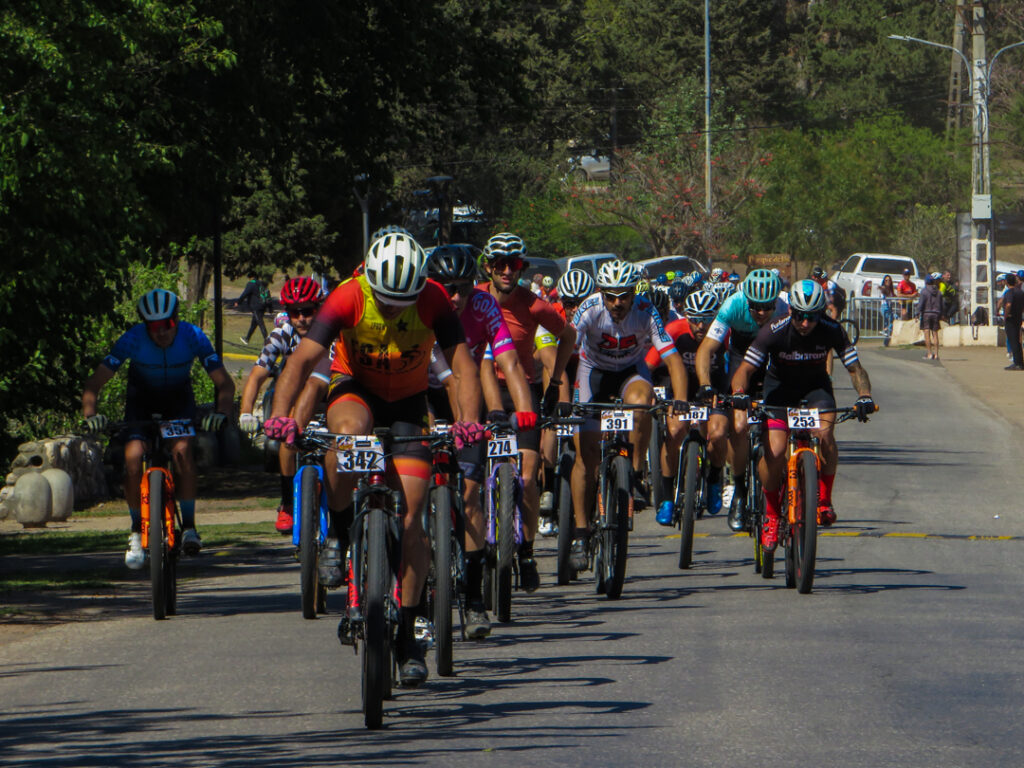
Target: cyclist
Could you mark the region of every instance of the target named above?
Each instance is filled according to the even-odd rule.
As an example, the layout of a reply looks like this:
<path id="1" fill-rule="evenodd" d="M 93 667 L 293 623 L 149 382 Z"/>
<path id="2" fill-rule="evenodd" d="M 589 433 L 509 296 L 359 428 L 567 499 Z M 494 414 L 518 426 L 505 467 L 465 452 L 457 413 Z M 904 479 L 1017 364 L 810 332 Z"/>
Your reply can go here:
<path id="1" fill-rule="evenodd" d="M 518 285 L 519 278 L 526 266 L 526 247 L 521 238 L 511 233 L 499 233 L 489 239 L 483 251 L 485 268 L 490 280 L 476 286 L 497 299 L 513 339 L 520 363 L 530 385 L 534 412 L 550 413 L 560 399 L 563 373 L 574 348 L 576 333 L 552 305 Z M 522 457 L 521 475 L 523 482 L 523 518 L 524 538 L 519 551 L 520 579 L 524 589 L 531 592 L 539 587 L 539 576 L 533 554 L 533 548 L 539 520 L 539 490 L 537 481 L 540 464 L 540 431 L 534 429 L 521 433 L 518 442 Z M 556 355 L 547 386 L 541 393 L 541 379 L 533 362 L 537 326 L 542 326 L 558 339 Z M 507 414 L 515 410 L 508 381 L 500 370 L 497 382 L 502 408 Z"/>
<path id="2" fill-rule="evenodd" d="M 696 368 L 697 351 L 715 317 L 719 303 L 715 293 L 702 289 L 687 295 L 685 303 L 685 318 L 668 323 L 665 331 L 673 341 L 685 367 L 688 381 L 687 391 L 696 394 L 700 388 Z M 716 408 L 711 413 L 707 422 L 699 424 L 700 432 L 707 441 L 711 469 L 709 478 L 708 511 L 712 516 L 720 512 L 722 505 L 722 472 L 727 456 L 728 419 L 725 411 Z M 664 443 L 661 461 L 661 478 L 664 500 L 657 512 L 656 520 L 663 525 L 672 525 L 674 513 L 674 470 L 678 465 L 678 453 L 688 427 L 676 419 L 670 419 L 668 434 Z M 711 367 L 712 393 L 726 394 L 728 385 L 724 350 L 719 349 L 713 357 Z M 654 385 L 670 387 L 667 370 L 660 366 L 660 357 L 653 346 L 648 352 L 645 361 L 652 372 Z M 702 400 L 710 393 L 702 393 Z"/>
<path id="3" fill-rule="evenodd" d="M 826 303 L 826 313 L 832 319 L 838 319 L 846 307 L 846 295 L 836 282 L 828 278 L 826 271 L 821 266 L 815 266 L 810 277 L 822 287 Z"/>
<path id="4" fill-rule="evenodd" d="M 271 416 L 264 428 L 269 437 L 293 443 L 299 428 L 288 414 L 313 366 L 335 345 L 328 396 L 327 422 L 330 432 L 369 435 L 374 426 L 388 426 L 397 436 L 422 434 L 427 424 L 427 375 L 434 339 L 441 347 L 457 381 L 459 410 L 469 418 L 453 426 L 459 448 L 479 441 L 484 429 L 472 419 L 481 406 L 478 373 L 469 353 L 459 319 L 443 288 L 426 276 L 426 254 L 411 236 L 393 232 L 373 241 L 367 253 L 362 274 L 341 284 L 327 297 L 308 332 L 288 360 L 278 380 Z M 422 647 L 415 641 L 414 626 L 429 564 L 429 548 L 420 517 L 429 483 L 432 456 L 426 442 L 395 444 L 387 475 L 390 484 L 402 492 L 401 581 L 402 603 L 396 654 L 400 662 L 400 682 L 406 686 L 417 686 L 428 677 Z M 351 473 L 336 472 L 336 454 L 328 453 L 325 469 L 332 529 L 321 561 L 336 567 L 341 565 L 341 541 L 353 518 L 352 492 L 357 482 Z"/>
<path id="5" fill-rule="evenodd" d="M 764 383 L 764 402 L 770 406 L 794 407 L 806 402 L 808 407 L 835 409 L 835 400 L 831 380 L 825 370 L 826 361 L 834 351 L 847 368 L 858 397 L 855 405 L 859 419 L 865 421 L 875 409 L 869 377 L 859 361 L 856 349 L 839 323 L 825 315 L 827 303 L 823 288 L 815 280 L 802 280 L 790 292 L 790 315 L 763 327 L 749 347 L 731 382 L 733 394 L 748 394 L 754 372 L 767 368 Z M 783 419 L 768 419 L 764 454 L 759 467 L 759 474 L 764 490 L 766 517 L 762 538 L 762 546 L 769 551 L 776 548 L 784 483 L 787 424 Z M 835 522 L 836 516 L 832 502 L 832 492 L 838 461 L 838 451 L 833 432 L 835 415 L 822 413 L 821 428 L 816 434 L 820 441 L 822 469 L 819 479 L 818 525 L 829 526 Z"/>
<path id="6" fill-rule="evenodd" d="M 684 366 L 656 311 L 649 301 L 634 292 L 638 277 L 629 263 L 615 260 L 604 263 L 598 271 L 596 284 L 601 294 L 589 296 L 579 307 L 573 321 L 579 336 L 580 358 L 575 385 L 574 400 L 579 403 L 610 401 L 621 398 L 626 404 L 647 405 L 654 399 L 648 372 L 642 361 L 647 350 L 653 345 L 666 364 L 675 396 L 684 401 L 687 395 L 687 381 Z M 572 476 L 572 491 L 575 522 L 572 550 L 573 568 L 584 570 L 588 563 L 586 540 L 589 529 L 589 511 L 593 508 L 600 455 L 598 424 L 596 419 L 589 419 L 576 434 L 577 457 Z M 634 498 L 638 496 L 642 467 L 650 437 L 651 419 L 649 413 L 637 411 L 630 439 L 634 447 L 632 460 L 636 479 Z"/>
<path id="7" fill-rule="evenodd" d="M 747 348 L 761 327 L 788 312 L 788 306 L 778 298 L 781 287 L 781 279 L 768 269 L 756 269 L 749 274 L 742 284 L 742 290 L 735 293 L 721 305 L 715 319 L 698 349 L 696 361 L 697 376 L 701 387 L 699 394 L 706 398 L 714 384 L 712 378 L 712 360 L 722 347 L 728 348 L 728 371 L 735 372 L 743 358 Z M 738 409 L 733 412 L 732 428 L 730 434 L 731 461 L 734 471 L 734 492 L 729 514 L 729 525 L 734 531 L 744 530 L 747 525 L 746 514 L 746 484 L 744 472 L 749 456 L 747 413 Z M 752 383 L 759 386 L 760 380 Z"/>
<path id="8" fill-rule="evenodd" d="M 470 250 L 462 246 L 440 245 L 430 254 L 429 275 L 442 284 L 452 301 L 460 318 L 468 347 L 477 367 L 484 359 L 486 349 L 505 377 L 515 409 L 513 426 L 520 430 L 531 430 L 537 423 L 529 387 L 519 361 L 512 337 L 496 299 L 489 294 L 474 287 L 473 279 L 476 273 L 475 260 Z M 484 605 L 482 586 L 485 552 L 485 520 L 481 504 L 480 484 L 484 479 L 484 444 L 480 442 L 466 447 L 459 452 L 459 462 L 465 477 L 464 493 L 466 565 L 466 636 L 472 639 L 485 639 L 490 634 L 490 624 Z M 461 413 L 460 419 L 478 421 L 480 414 Z"/>
<path id="9" fill-rule="evenodd" d="M 192 364 L 197 358 L 216 387 L 216 411 L 203 417 L 202 428 L 209 431 L 222 430 L 233 407 L 234 384 L 207 337 L 199 327 L 178 318 L 179 301 L 175 293 L 162 289 L 154 289 L 144 294 L 137 302 L 137 311 L 142 321 L 123 334 L 84 385 L 82 396 L 82 413 L 89 431 L 95 434 L 103 431 L 109 422 L 106 416 L 97 412 L 97 400 L 100 392 L 126 360 L 130 360 L 124 417 L 127 422 L 145 422 L 158 412 L 164 420 L 193 419 L 197 411 L 191 379 Z M 197 472 L 191 437 L 166 438 L 165 445 L 170 456 L 183 525 L 182 547 L 185 555 L 197 555 L 201 548 L 201 540 L 195 528 L 195 508 Z M 146 434 L 135 426 L 123 431 L 126 476 L 125 495 L 131 520 L 129 542 L 124 561 L 129 568 L 138 569 L 144 565 L 145 554 L 141 544 L 141 502 L 142 460 L 146 450 Z"/>
<path id="10" fill-rule="evenodd" d="M 681 280 L 677 280 L 670 285 L 668 291 L 668 296 L 672 305 L 669 314 L 670 321 L 680 319 L 684 317 L 685 305 L 685 300 L 689 291 L 689 287 Z"/>
<path id="11" fill-rule="evenodd" d="M 309 277 L 296 277 L 286 281 L 279 296 L 288 318 L 285 323 L 271 332 L 261 353 L 250 372 L 243 389 L 239 425 L 243 432 L 252 436 L 259 430 L 260 420 L 253 410 L 258 393 L 265 382 L 277 373 L 308 331 L 322 299 L 320 286 Z M 290 447 L 281 444 L 279 451 L 280 483 L 280 500 L 275 527 L 282 534 L 290 534 L 293 524 L 293 484 L 296 471 L 296 452 Z"/>

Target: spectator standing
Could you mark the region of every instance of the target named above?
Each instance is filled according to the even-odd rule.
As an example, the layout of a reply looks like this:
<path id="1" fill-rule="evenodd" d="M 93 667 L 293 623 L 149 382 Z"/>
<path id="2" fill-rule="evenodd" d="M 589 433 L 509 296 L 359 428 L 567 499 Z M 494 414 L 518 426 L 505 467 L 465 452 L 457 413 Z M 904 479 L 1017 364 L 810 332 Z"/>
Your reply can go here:
<path id="1" fill-rule="evenodd" d="M 898 285 L 896 291 L 902 305 L 901 319 L 905 320 L 910 319 L 910 312 L 911 302 L 909 301 L 918 297 L 918 292 L 916 284 L 911 279 L 911 272 L 909 268 L 903 270 L 903 275 L 902 279 Z"/>
<path id="2" fill-rule="evenodd" d="M 258 327 L 262 334 L 265 345 L 268 335 L 264 320 L 265 313 L 272 306 L 272 299 L 267 282 L 253 274 L 249 274 L 249 280 L 235 304 L 236 308 L 245 306 L 251 313 L 251 322 L 247 333 L 241 339 L 242 343 L 247 345 L 253 333 Z"/>
<path id="3" fill-rule="evenodd" d="M 896 291 L 891 275 L 885 275 L 879 287 L 879 291 L 882 298 L 883 333 L 884 335 L 883 344 L 887 347 L 890 343 L 893 327 Z"/>
<path id="4" fill-rule="evenodd" d="M 1009 273 L 1006 277 L 1007 290 L 1004 294 L 1003 299 L 1005 322 L 1005 331 L 1013 362 L 1004 369 L 1017 371 L 1024 370 L 1024 352 L 1021 345 L 1021 325 L 1024 318 L 1024 293 L 1020 281 L 1014 273 Z"/>
<path id="5" fill-rule="evenodd" d="M 918 311 L 920 327 L 923 332 L 927 351 L 926 359 L 937 360 L 939 343 L 938 338 L 942 308 L 942 298 L 937 281 L 934 276 L 928 275 L 925 279 L 925 288 L 921 291 L 918 303 Z"/>
<path id="6" fill-rule="evenodd" d="M 952 277 L 951 272 L 947 269 L 942 272 L 939 284 L 939 290 L 943 300 L 943 309 L 942 316 L 948 323 L 952 324 L 959 308 L 958 288 Z"/>

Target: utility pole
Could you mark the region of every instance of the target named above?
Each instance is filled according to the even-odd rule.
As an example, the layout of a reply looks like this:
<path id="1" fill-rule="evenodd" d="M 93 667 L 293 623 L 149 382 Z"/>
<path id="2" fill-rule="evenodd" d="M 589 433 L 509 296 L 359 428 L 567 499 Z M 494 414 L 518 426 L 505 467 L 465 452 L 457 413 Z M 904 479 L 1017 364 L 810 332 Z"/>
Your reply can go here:
<path id="1" fill-rule="evenodd" d="M 985 30 L 985 4 L 977 1 L 973 3 L 971 21 L 972 51 L 972 86 L 974 151 L 972 155 L 972 174 L 971 283 L 970 307 L 972 319 L 979 307 L 986 307 L 989 323 L 994 323 L 994 276 L 995 270 L 989 165 L 989 123 L 988 104 L 990 68 L 987 60 Z"/>
<path id="2" fill-rule="evenodd" d="M 705 197 L 706 201 L 705 248 L 705 253 L 707 260 L 707 268 L 711 268 L 710 246 L 711 236 L 711 221 L 713 209 L 712 190 L 711 135 L 711 92 L 710 69 L 710 19 L 709 10 L 710 0 L 704 0 L 704 56 L 705 114 L 704 125 L 705 147 Z"/>
<path id="3" fill-rule="evenodd" d="M 964 71 L 962 57 L 952 52 L 950 68 L 948 104 L 946 122 L 946 135 L 948 139 L 959 130 L 961 122 L 961 96 L 963 89 L 963 77 Z M 962 53 L 964 49 L 964 36 L 966 24 L 964 16 L 966 0 L 958 0 L 954 12 L 954 29 L 952 46 L 954 50 Z"/>

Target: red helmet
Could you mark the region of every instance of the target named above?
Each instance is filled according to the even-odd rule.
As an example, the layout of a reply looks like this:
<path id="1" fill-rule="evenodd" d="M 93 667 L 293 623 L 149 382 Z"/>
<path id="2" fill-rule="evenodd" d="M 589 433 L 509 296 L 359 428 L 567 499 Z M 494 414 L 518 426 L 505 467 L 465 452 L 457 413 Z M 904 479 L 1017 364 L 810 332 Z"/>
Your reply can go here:
<path id="1" fill-rule="evenodd" d="M 287 281 L 282 288 L 280 296 L 282 305 L 317 303 L 322 299 L 320 285 L 310 277 L 296 277 Z"/>

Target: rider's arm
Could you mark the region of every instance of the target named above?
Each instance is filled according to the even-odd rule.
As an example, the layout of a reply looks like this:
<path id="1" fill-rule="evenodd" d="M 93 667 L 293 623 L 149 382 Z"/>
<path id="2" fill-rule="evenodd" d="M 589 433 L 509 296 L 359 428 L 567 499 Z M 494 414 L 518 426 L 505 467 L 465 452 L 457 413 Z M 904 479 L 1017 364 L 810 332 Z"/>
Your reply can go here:
<path id="1" fill-rule="evenodd" d="M 480 368 L 480 378 L 486 409 L 488 411 L 503 410 L 499 385 L 494 366 L 493 361 L 485 358 L 482 362 Z"/>
<path id="2" fill-rule="evenodd" d="M 854 389 L 857 391 L 858 396 L 871 396 L 871 385 L 868 375 L 866 371 L 859 362 L 854 362 L 848 369 Z"/>
<path id="3" fill-rule="evenodd" d="M 319 359 L 327 353 L 327 348 L 312 339 L 307 335 L 288 358 L 276 384 L 271 414 L 271 418 L 288 416 L 302 387 Z"/>
<path id="4" fill-rule="evenodd" d="M 217 412 L 227 415 L 233 413 L 233 405 L 235 390 L 235 385 L 233 380 L 224 367 L 220 367 L 210 371 L 208 373 L 216 388 L 216 408 Z"/>
<path id="5" fill-rule="evenodd" d="M 695 364 L 698 379 L 700 386 L 707 386 L 711 385 L 711 375 L 712 361 L 715 355 L 721 347 L 721 342 L 709 336 L 705 337 L 698 347 Z"/>
<path id="6" fill-rule="evenodd" d="M 294 408 L 294 418 L 300 429 L 304 429 L 311 420 L 317 404 L 325 397 L 328 386 L 328 381 L 314 374 L 307 379 Z"/>
<path id="7" fill-rule="evenodd" d="M 518 355 L 514 349 L 508 349 L 496 356 L 495 361 L 505 377 L 506 383 L 513 401 L 516 411 L 529 412 L 533 411 L 532 397 L 523 371 L 519 361 Z"/>
<path id="8" fill-rule="evenodd" d="M 96 405 L 99 393 L 105 384 L 115 375 L 115 371 L 103 364 L 100 364 L 95 371 L 84 384 L 82 396 L 82 414 L 84 418 L 88 418 L 96 414 Z"/>
<path id="9" fill-rule="evenodd" d="M 571 325 L 566 324 L 559 335 L 559 339 L 556 358 L 551 377 L 554 382 L 556 380 L 562 383 L 562 378 L 567 364 L 575 348 L 576 336 L 576 331 Z"/>
<path id="10" fill-rule="evenodd" d="M 689 399 L 689 395 L 687 387 L 688 383 L 688 377 L 680 354 L 674 352 L 663 359 L 669 373 L 672 385 L 673 394 L 676 399 L 685 401 Z"/>
<path id="11" fill-rule="evenodd" d="M 247 378 L 242 393 L 240 409 L 240 413 L 251 413 L 260 389 L 264 383 L 270 376 L 270 371 L 265 367 L 258 365 L 254 365 Z"/>
<path id="12" fill-rule="evenodd" d="M 457 380 L 459 413 L 467 420 L 476 420 L 471 417 L 481 411 L 481 390 L 478 369 L 464 341 L 454 345 L 443 349 L 445 357 L 449 361 L 453 376 Z"/>
<path id="13" fill-rule="evenodd" d="M 732 394 L 743 394 L 747 393 L 751 377 L 756 370 L 754 365 L 744 360 L 737 368 L 732 378 L 730 388 Z"/>

